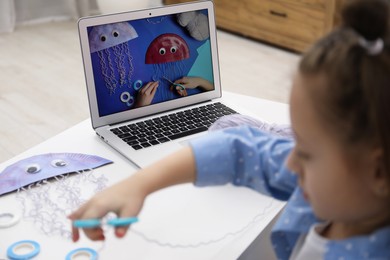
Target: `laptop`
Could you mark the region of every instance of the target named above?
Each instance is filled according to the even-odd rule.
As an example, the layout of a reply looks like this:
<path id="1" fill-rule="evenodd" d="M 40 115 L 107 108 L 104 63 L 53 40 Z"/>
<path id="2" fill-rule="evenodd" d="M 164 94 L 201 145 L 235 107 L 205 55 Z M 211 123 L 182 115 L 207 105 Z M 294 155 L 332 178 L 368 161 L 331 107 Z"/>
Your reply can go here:
<path id="1" fill-rule="evenodd" d="M 93 129 L 102 140 L 127 158 L 138 167 L 142 168 L 177 150 L 193 138 L 206 133 L 209 126 L 222 116 L 237 112 L 221 102 L 221 88 L 218 59 L 214 9 L 212 1 L 200 1 L 150 9 L 81 18 L 78 25 L 92 125 Z"/>

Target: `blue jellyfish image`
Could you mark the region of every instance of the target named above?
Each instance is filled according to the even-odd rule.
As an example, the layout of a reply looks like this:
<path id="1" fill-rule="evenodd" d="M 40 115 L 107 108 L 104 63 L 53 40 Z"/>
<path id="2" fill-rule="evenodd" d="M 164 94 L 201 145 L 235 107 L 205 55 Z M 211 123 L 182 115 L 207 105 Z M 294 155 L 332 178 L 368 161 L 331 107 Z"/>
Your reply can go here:
<path id="1" fill-rule="evenodd" d="M 132 80 L 132 76 L 134 69 L 132 62 L 133 58 L 128 47 L 128 41 L 138 37 L 138 35 L 134 28 L 127 22 L 116 23 L 96 26 L 95 25 L 89 34 L 90 50 L 91 54 L 97 52 L 99 59 L 101 68 L 101 72 L 105 81 L 105 85 L 109 91 L 111 96 L 115 92 L 116 88 L 126 86 L 131 87 Z"/>

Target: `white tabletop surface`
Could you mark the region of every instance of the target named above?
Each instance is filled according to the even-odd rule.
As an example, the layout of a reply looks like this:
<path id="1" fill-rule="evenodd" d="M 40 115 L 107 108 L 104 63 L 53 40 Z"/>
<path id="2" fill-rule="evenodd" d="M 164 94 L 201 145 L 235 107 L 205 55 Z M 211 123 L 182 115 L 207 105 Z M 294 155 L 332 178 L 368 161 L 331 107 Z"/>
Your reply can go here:
<path id="1" fill-rule="evenodd" d="M 7 228 L 0 228 L 0 259 L 7 259 L 6 254 L 7 248 L 15 242 L 23 240 L 35 240 L 41 245 L 41 252 L 35 259 L 64 259 L 68 252 L 74 249 L 82 247 L 89 247 L 98 251 L 100 259 L 237 259 L 242 253 L 261 232 L 283 207 L 284 203 L 271 199 L 246 188 L 236 187 L 229 185 L 217 187 L 197 188 L 190 184 L 184 184 L 159 191 L 149 196 L 139 217 L 140 221 L 131 227 L 136 232 L 130 231 L 124 239 L 116 239 L 110 229 L 106 233 L 106 242 L 92 242 L 82 236 L 79 242 L 75 243 L 64 237 L 57 235 L 47 235 L 31 220 L 24 218 L 14 226 Z M 21 159 L 44 153 L 81 153 L 97 155 L 111 160 L 115 163 L 94 170 L 93 174 L 97 176 L 105 176 L 108 180 L 107 185 L 111 185 L 133 174 L 136 170 L 127 160 L 105 144 L 95 134 L 88 119 L 0 165 L 0 172 L 9 165 Z M 288 123 L 288 105 L 251 97 L 224 92 L 224 100 L 233 103 L 269 122 L 276 123 Z M 11 211 L 22 214 L 23 207 L 15 192 L 0 197 L 0 215 Z M 93 194 L 92 190 L 87 192 L 86 199 Z"/>

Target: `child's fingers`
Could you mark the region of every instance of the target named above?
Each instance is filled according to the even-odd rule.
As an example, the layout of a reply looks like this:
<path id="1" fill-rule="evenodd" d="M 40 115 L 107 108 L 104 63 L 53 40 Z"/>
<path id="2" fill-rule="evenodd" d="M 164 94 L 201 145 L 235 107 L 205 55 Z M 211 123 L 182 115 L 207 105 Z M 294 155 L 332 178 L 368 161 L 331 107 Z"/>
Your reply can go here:
<path id="1" fill-rule="evenodd" d="M 129 228 L 129 226 L 122 226 L 120 227 L 116 227 L 115 229 L 115 233 L 116 237 L 121 238 L 125 236 Z"/>
<path id="2" fill-rule="evenodd" d="M 80 237 L 79 228 L 73 225 L 73 221 L 81 219 L 94 219 L 99 218 L 106 214 L 106 208 L 102 206 L 98 206 L 92 207 L 91 206 L 92 203 L 89 201 L 83 205 L 78 209 L 72 213 L 67 217 L 71 220 L 72 220 L 72 239 L 74 242 L 78 241 Z M 87 237 L 91 239 L 92 240 L 104 240 L 104 237 L 103 230 L 99 227 L 95 228 L 83 228 L 83 230 Z"/>
<path id="3" fill-rule="evenodd" d="M 174 81 L 174 83 L 179 84 L 184 83 L 184 77 L 183 77 L 181 78 L 180 78 Z"/>
<path id="4" fill-rule="evenodd" d="M 179 86 L 177 86 L 176 89 L 178 94 L 183 97 L 188 95 L 187 94 L 187 93 L 185 89 L 183 89 Z"/>
<path id="5" fill-rule="evenodd" d="M 100 227 L 95 227 L 91 228 L 82 228 L 86 236 L 90 239 L 94 241 L 99 240 L 104 240 L 105 238 L 103 229 Z M 79 228 L 72 225 L 72 240 L 73 242 L 77 242 L 79 240 L 80 236 L 79 232 Z"/>
<path id="6" fill-rule="evenodd" d="M 140 89 L 140 93 L 143 94 L 150 94 L 149 92 L 151 91 L 149 90 L 151 86 L 153 83 L 154 82 L 148 82 L 147 84 Z"/>
<path id="7" fill-rule="evenodd" d="M 127 225 L 125 226 L 119 226 L 115 228 L 115 233 L 116 237 L 121 238 L 125 236 L 130 226 L 131 225 Z"/>
<path id="8" fill-rule="evenodd" d="M 153 87 L 152 85 L 153 88 L 151 90 L 150 95 L 153 95 L 154 96 L 156 92 L 159 85 L 159 82 L 154 82 Z"/>
<path id="9" fill-rule="evenodd" d="M 119 238 L 121 238 L 125 236 L 127 232 L 130 227 L 130 225 L 125 225 L 127 226 L 119 226 L 115 228 L 115 235 Z M 132 208 L 128 207 L 130 208 L 125 208 L 119 213 L 119 217 L 122 218 L 128 218 L 135 217 L 134 210 L 134 208 Z"/>
<path id="10" fill-rule="evenodd" d="M 94 228 L 83 228 L 83 230 L 87 237 L 91 239 L 92 240 L 104 240 L 104 236 L 103 231 L 101 227 L 98 227 Z M 72 222 L 72 240 L 73 242 L 77 242 L 78 241 L 80 237 L 79 228 L 74 226 Z"/>
<path id="11" fill-rule="evenodd" d="M 100 227 L 96 227 L 98 228 L 84 228 L 83 230 L 86 236 L 90 239 L 94 241 L 100 240 L 104 240 L 105 239 L 104 234 L 104 232 L 102 228 Z"/>
<path id="12" fill-rule="evenodd" d="M 177 84 L 183 84 L 181 85 L 188 84 L 189 82 L 189 78 L 187 77 L 183 77 L 179 79 L 178 79 L 175 81 L 173 82 Z"/>
<path id="13" fill-rule="evenodd" d="M 146 90 L 145 88 L 145 94 L 150 95 L 151 95 L 154 90 L 158 84 L 157 82 L 150 82 L 150 84 L 149 82 Z"/>
<path id="14" fill-rule="evenodd" d="M 77 242 L 79 239 L 80 238 L 79 229 L 73 225 L 73 221 L 81 218 L 85 209 L 86 205 L 85 204 L 80 207 L 80 208 L 73 212 L 69 215 L 68 214 L 68 218 L 72 221 L 71 226 L 72 234 L 72 238 L 73 242 Z"/>
<path id="15" fill-rule="evenodd" d="M 80 208 L 73 212 L 69 215 L 68 214 L 67 218 L 73 221 L 74 220 L 79 219 L 82 214 L 82 210 L 83 211 L 84 206 L 83 204 Z"/>
<path id="16" fill-rule="evenodd" d="M 80 237 L 78 228 L 73 226 L 73 222 L 71 225 L 72 233 L 72 240 L 73 242 L 77 242 L 78 241 Z"/>
<path id="17" fill-rule="evenodd" d="M 148 82 L 145 86 L 141 88 L 140 93 L 144 95 L 150 95 L 154 93 L 152 92 L 155 92 L 159 84 L 159 82 L 157 81 L 153 82 Z"/>

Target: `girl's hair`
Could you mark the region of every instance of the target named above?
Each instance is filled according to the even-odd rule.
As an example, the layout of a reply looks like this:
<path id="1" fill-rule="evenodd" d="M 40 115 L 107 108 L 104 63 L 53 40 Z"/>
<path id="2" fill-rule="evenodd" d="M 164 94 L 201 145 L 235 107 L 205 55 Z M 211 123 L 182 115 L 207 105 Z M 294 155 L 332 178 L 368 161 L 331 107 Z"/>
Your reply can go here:
<path id="1" fill-rule="evenodd" d="M 305 76 L 323 76 L 326 83 L 322 86 L 310 86 L 309 92 L 314 101 L 315 108 L 325 120 L 327 127 L 336 133 L 339 138 L 347 145 L 364 144 L 378 145 L 383 149 L 387 172 L 390 174 L 390 37 L 389 28 L 390 0 L 353 0 L 346 3 L 342 11 L 342 25 L 317 43 L 303 55 L 299 67 L 300 73 Z"/>

